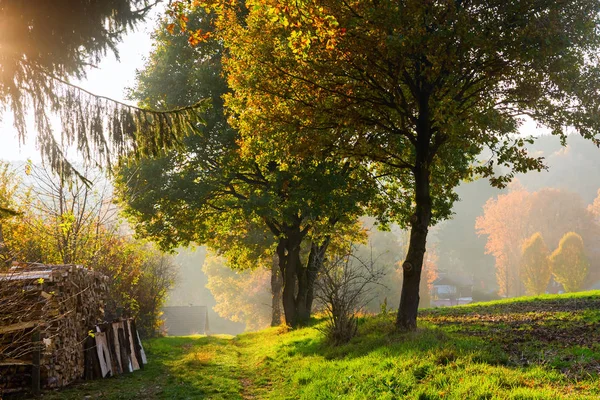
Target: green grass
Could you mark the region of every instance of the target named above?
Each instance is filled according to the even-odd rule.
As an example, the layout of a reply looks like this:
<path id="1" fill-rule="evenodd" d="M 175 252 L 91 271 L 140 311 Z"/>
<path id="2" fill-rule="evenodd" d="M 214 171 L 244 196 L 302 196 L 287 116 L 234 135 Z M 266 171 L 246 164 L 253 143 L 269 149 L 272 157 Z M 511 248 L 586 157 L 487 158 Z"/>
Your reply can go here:
<path id="1" fill-rule="evenodd" d="M 338 347 L 327 346 L 318 328 L 322 321 L 315 321 L 313 326 L 288 332 L 280 327 L 234 337 L 189 337 L 156 339 L 145 342 L 149 363 L 145 369 L 126 376 L 80 384 L 66 390 L 44 393 L 45 399 L 134 399 L 452 399 L 600 399 L 600 291 L 562 296 L 544 296 L 422 311 L 418 332 L 403 334 L 394 332 L 392 314 L 367 317 L 360 320 L 359 335 L 346 345 Z"/>

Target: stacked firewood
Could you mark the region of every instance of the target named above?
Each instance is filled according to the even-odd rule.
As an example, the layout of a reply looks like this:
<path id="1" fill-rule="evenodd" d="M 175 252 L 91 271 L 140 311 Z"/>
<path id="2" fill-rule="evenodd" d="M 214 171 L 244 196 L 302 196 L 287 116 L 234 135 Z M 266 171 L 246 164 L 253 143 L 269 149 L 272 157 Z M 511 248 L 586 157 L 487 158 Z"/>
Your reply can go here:
<path id="1" fill-rule="evenodd" d="M 32 374 L 32 366 L 28 363 L 18 363 L 14 362 L 10 363 L 6 363 L 0 362 L 0 387 L 4 388 L 0 390 L 0 399 L 3 393 L 9 393 L 23 390 L 23 388 L 28 388 L 31 386 Z"/>
<path id="2" fill-rule="evenodd" d="M 66 385 L 80 378 L 84 373 L 85 363 L 81 348 L 95 325 L 103 320 L 104 314 L 104 303 L 108 289 L 107 280 L 104 275 L 83 268 L 79 266 L 61 266 L 53 268 L 50 280 L 44 283 L 42 297 L 47 298 L 44 307 L 47 325 L 42 339 L 45 348 L 42 361 L 41 380 L 46 387 L 58 387 Z"/>
<path id="3" fill-rule="evenodd" d="M 103 275 L 79 266 L 69 265 L 50 266 L 36 264 L 14 265 L 10 271 L 0 274 L 0 375 L 4 376 L 4 382 L 0 379 L 0 392 L 18 390 L 19 380 L 10 378 L 12 370 L 14 374 L 21 374 L 23 368 L 29 368 L 33 365 L 36 354 L 39 358 L 39 374 L 42 387 L 58 387 L 66 385 L 82 377 L 85 370 L 84 343 L 104 316 L 104 300 L 108 291 L 107 278 Z"/>

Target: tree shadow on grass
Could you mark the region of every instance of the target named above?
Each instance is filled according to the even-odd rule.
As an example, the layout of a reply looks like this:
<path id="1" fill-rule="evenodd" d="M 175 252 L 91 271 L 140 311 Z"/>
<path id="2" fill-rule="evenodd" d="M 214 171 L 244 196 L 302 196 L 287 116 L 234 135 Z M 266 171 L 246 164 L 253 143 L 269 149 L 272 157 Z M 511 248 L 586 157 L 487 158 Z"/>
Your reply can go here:
<path id="1" fill-rule="evenodd" d="M 288 341 L 282 348 L 289 356 L 317 356 L 329 360 L 349 360 L 363 357 L 381 355 L 382 359 L 388 356 L 412 354 L 415 360 L 432 359 L 437 363 L 445 364 L 459 358 L 466 359 L 476 363 L 522 369 L 530 367 L 541 366 L 550 370 L 556 370 L 555 365 L 562 366 L 561 371 L 568 375 L 574 375 L 567 365 L 573 357 L 569 346 L 580 346 L 582 340 L 587 341 L 581 334 L 581 329 L 592 329 L 589 324 L 582 327 L 579 323 L 565 328 L 550 321 L 536 327 L 531 331 L 535 334 L 528 334 L 517 326 L 501 322 L 491 326 L 475 320 L 463 322 L 459 329 L 450 329 L 445 325 L 438 326 L 430 322 L 422 322 L 416 332 L 403 333 L 395 331 L 392 316 L 379 315 L 363 319 L 357 336 L 348 343 L 340 346 L 333 346 L 326 341 L 324 335 Z M 587 365 L 595 371 L 599 363 L 591 353 Z M 556 351 L 552 353 L 543 350 L 549 346 L 562 346 L 563 353 Z M 581 372 L 583 363 L 578 363 L 572 367 Z M 541 338 L 534 333 L 547 332 L 547 337 Z M 600 332 L 595 332 L 587 337 L 594 339 Z"/>

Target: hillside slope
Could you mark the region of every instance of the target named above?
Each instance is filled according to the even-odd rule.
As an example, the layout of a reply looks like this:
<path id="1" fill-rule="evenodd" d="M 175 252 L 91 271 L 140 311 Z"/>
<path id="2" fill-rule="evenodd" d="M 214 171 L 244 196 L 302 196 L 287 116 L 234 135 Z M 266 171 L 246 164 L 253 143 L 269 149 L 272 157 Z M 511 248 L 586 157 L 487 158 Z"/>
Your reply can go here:
<path id="1" fill-rule="evenodd" d="M 126 399 L 370 399 L 595 399 L 600 397 L 600 291 L 566 296 L 547 296 L 422 311 L 418 333 L 400 334 L 393 332 L 393 313 L 361 319 L 360 335 L 347 345 L 335 348 L 326 345 L 319 330 L 322 322 L 316 321 L 313 326 L 288 332 L 279 327 L 232 337 L 190 337 L 154 339 L 145 343 L 150 363 L 145 370 L 124 377 L 82 384 L 64 391 L 44 394 L 45 399 Z"/>

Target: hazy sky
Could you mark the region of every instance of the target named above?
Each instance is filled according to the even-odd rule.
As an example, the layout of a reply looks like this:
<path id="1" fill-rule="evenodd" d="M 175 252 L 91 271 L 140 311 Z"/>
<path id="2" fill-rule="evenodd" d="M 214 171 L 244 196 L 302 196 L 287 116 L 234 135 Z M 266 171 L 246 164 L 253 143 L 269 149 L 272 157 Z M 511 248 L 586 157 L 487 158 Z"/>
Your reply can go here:
<path id="1" fill-rule="evenodd" d="M 160 3 L 151 13 L 143 24 L 138 25 L 135 31 L 129 33 L 118 46 L 120 58 L 118 62 L 112 53 L 108 54 L 98 66 L 98 68 L 92 69 L 88 72 L 87 79 L 83 81 L 72 81 L 78 85 L 93 93 L 124 101 L 125 89 L 133 85 L 135 77 L 135 71 L 143 67 L 145 60 L 151 49 L 151 32 L 155 29 L 157 19 L 164 9 L 164 4 Z M 7 111 L 2 116 L 2 122 L 0 122 L 0 159 L 12 161 L 31 159 L 36 162 L 41 160 L 39 152 L 35 147 L 35 137 L 33 133 L 29 134 L 28 141 L 25 145 L 19 145 L 12 123 L 11 113 Z"/>

